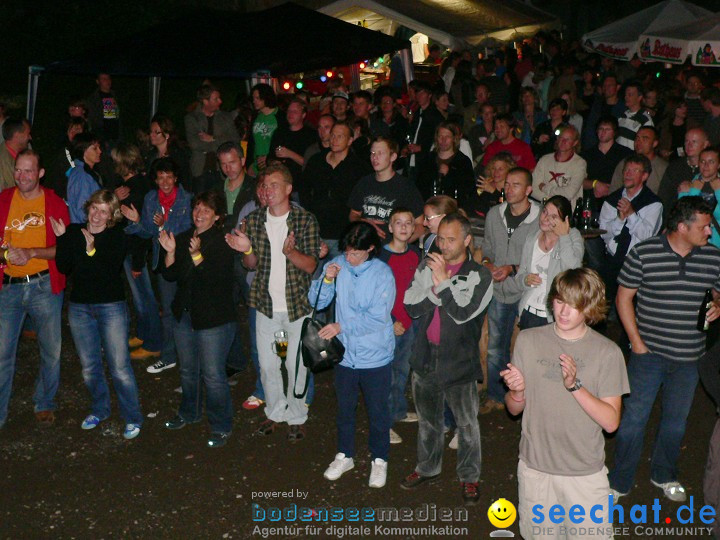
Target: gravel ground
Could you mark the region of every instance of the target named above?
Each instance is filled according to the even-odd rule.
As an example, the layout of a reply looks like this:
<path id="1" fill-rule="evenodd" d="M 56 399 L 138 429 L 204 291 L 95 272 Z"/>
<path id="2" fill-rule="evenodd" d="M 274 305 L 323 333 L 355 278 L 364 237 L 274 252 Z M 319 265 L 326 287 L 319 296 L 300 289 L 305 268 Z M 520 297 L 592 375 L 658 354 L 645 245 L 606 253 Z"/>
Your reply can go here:
<path id="1" fill-rule="evenodd" d="M 206 447 L 207 423 L 195 424 L 175 433 L 163 428 L 162 422 L 174 415 L 181 396 L 173 391 L 180 384 L 177 368 L 152 376 L 145 371 L 147 362 L 135 363 L 145 421 L 140 437 L 130 442 L 121 438 L 122 422 L 115 409 L 112 417 L 92 432 L 81 431 L 80 423 L 88 411 L 89 402 L 66 324 L 63 329 L 62 373 L 56 424 L 47 430 L 36 427 L 32 411 L 32 385 L 39 357 L 36 342 L 23 340 L 19 347 L 14 389 L 7 425 L 0 432 L 0 537 L 5 538 L 338 538 L 486 538 L 494 528 L 487 520 L 487 508 L 500 496 L 517 503 L 516 469 L 520 424 L 501 411 L 480 417 L 483 451 L 483 470 L 479 505 L 464 511 L 454 470 L 455 452 L 446 448 L 441 482 L 412 491 L 401 490 L 398 483 L 414 469 L 417 424 L 403 423 L 395 428 L 405 441 L 392 447 L 387 486 L 380 490 L 367 488 L 370 460 L 367 451 L 367 423 L 362 404 L 358 409 L 358 449 L 355 468 L 333 483 L 321 475 L 335 454 L 335 396 L 330 372 L 316 377 L 316 398 L 311 408 L 306 441 L 288 444 L 284 430 L 264 438 L 251 434 L 264 417 L 262 410 L 246 411 L 239 406 L 253 388 L 254 374 L 250 367 L 232 390 L 235 411 L 233 435 L 225 448 L 211 450 Z M 710 435 L 715 417 L 713 406 L 703 390 L 698 388 L 681 457 L 681 479 L 695 500 L 695 512 L 702 506 L 702 476 Z M 288 521 L 270 522 L 273 510 L 294 507 L 409 508 L 428 512 L 428 521 L 388 522 L 316 521 L 310 524 Z M 632 504 L 651 504 L 661 493 L 649 484 L 649 453 L 647 443 L 634 491 L 622 502 L 628 511 Z M 653 440 L 660 412 L 656 406 L 646 440 Z M 661 500 L 664 513 L 674 517 L 678 504 Z M 440 509 L 452 509 L 452 520 L 442 522 Z M 607 439 L 608 466 L 612 458 L 613 438 Z M 694 535 L 685 533 L 662 538 L 687 538 Z M 626 538 L 642 536 L 631 528 Z M 266 521 L 253 521 L 264 512 Z M 510 528 L 519 537 L 517 523 Z"/>

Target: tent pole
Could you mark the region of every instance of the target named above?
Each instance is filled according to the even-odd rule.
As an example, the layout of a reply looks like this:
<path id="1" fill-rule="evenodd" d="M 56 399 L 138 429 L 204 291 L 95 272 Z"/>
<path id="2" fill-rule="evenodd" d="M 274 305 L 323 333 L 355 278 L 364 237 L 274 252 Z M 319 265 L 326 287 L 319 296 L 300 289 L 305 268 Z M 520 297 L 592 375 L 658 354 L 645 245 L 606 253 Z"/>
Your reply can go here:
<path id="1" fill-rule="evenodd" d="M 414 80 L 414 69 L 412 55 L 410 47 L 400 51 L 405 77 L 406 84 Z"/>
<path id="2" fill-rule="evenodd" d="M 28 83 L 27 94 L 26 113 L 26 117 L 31 125 L 33 123 L 38 87 L 39 77 L 44 68 L 40 66 L 32 65 L 28 69 Z"/>
<path id="3" fill-rule="evenodd" d="M 157 113 L 159 102 L 159 97 L 161 77 L 155 76 L 149 78 L 150 106 L 150 119 Z"/>
<path id="4" fill-rule="evenodd" d="M 351 69 L 351 82 L 350 87 L 351 91 L 355 92 L 361 89 L 360 86 L 360 72 L 358 63 L 354 63 L 350 65 Z"/>

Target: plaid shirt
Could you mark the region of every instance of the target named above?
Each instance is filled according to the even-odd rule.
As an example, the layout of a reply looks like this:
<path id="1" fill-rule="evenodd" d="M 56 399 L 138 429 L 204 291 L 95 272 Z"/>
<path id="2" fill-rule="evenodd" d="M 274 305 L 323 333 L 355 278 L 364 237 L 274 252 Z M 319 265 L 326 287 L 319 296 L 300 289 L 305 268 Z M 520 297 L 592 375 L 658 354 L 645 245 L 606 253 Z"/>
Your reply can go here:
<path id="1" fill-rule="evenodd" d="M 261 208 L 248 215 L 246 233 L 250 239 L 258 259 L 257 272 L 252 284 L 249 304 L 270 319 L 273 315 L 272 301 L 268 290 L 271 265 L 271 248 L 266 228 L 267 208 Z M 304 254 L 313 256 L 317 262 L 320 246 L 319 225 L 313 214 L 292 204 L 287 220 L 288 234 L 294 230 L 297 250 Z M 307 297 L 311 282 L 312 274 L 305 273 L 294 265 L 286 258 L 286 276 L 285 291 L 289 318 L 292 322 L 310 313 L 312 309 Z"/>

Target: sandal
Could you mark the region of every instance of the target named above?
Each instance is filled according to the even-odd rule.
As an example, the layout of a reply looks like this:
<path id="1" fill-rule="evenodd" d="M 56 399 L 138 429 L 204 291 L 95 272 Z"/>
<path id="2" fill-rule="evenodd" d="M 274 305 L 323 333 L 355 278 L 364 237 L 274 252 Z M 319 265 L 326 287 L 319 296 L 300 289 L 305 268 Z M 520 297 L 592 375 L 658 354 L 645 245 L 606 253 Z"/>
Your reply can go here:
<path id="1" fill-rule="evenodd" d="M 290 425 L 288 432 L 287 437 L 289 441 L 294 442 L 302 440 L 305 438 L 305 429 L 303 425 Z"/>
<path id="2" fill-rule="evenodd" d="M 267 419 L 262 422 L 255 432 L 256 434 L 265 436 L 273 434 L 276 430 L 279 424 L 269 419 Z"/>

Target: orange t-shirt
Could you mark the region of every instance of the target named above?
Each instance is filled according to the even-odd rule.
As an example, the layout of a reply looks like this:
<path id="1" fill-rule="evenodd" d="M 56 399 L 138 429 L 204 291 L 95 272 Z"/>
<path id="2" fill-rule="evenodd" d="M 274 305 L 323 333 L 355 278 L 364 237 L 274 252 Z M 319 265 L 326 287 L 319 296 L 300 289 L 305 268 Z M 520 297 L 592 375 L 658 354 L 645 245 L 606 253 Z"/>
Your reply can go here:
<path id="1" fill-rule="evenodd" d="M 9 244 L 13 247 L 29 248 L 46 246 L 46 231 L 45 198 L 44 192 L 40 197 L 29 200 L 23 199 L 17 189 L 13 196 L 3 234 L 3 244 Z M 5 269 L 5 274 L 15 278 L 34 274 L 48 269 L 48 260 L 33 258 L 25 266 L 16 266 L 9 263 Z"/>

